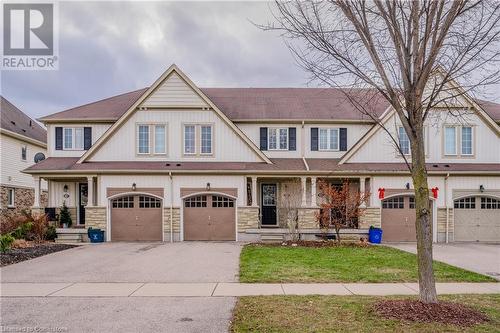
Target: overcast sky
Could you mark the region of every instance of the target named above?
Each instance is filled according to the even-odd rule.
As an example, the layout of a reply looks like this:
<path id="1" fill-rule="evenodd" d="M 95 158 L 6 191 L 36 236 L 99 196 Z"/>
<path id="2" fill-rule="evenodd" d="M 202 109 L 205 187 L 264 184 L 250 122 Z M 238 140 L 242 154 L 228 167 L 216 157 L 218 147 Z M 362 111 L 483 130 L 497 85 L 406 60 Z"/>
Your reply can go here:
<path id="1" fill-rule="evenodd" d="M 251 23 L 265 23 L 271 20 L 267 2 L 197 2 L 191 3 L 158 2 L 59 2 L 59 71 L 2 71 L 2 95 L 31 116 L 36 118 L 65 109 L 150 85 L 167 68 L 175 62 L 199 87 L 307 87 L 308 77 L 297 65 L 282 39 L 277 33 L 261 31 Z"/>

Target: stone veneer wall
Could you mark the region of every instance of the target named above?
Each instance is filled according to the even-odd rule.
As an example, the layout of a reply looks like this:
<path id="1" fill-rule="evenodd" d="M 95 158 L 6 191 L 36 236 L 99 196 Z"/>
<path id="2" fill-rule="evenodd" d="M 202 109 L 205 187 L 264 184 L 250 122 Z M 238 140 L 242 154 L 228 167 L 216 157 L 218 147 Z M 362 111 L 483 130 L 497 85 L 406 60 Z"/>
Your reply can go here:
<path id="1" fill-rule="evenodd" d="M 85 207 L 85 227 L 87 228 L 91 227 L 94 228 L 98 228 L 106 231 L 107 227 L 106 207 L 97 206 L 93 206 L 91 207 Z"/>
<path id="2" fill-rule="evenodd" d="M 172 221 L 174 241 L 176 241 L 180 240 L 180 208 L 176 208 L 175 206 L 172 210 L 172 217 L 173 217 Z M 164 223 L 164 240 L 167 242 L 171 241 L 170 240 L 170 209 L 171 208 L 167 207 L 163 209 Z"/>
<path id="3" fill-rule="evenodd" d="M 244 231 L 248 229 L 257 229 L 259 226 L 259 207 L 237 207 L 238 225 L 238 232 Z"/>
<path id="4" fill-rule="evenodd" d="M 313 228 L 317 229 L 318 227 L 318 223 L 316 217 L 316 216 L 319 212 L 319 208 L 299 208 L 298 211 L 298 219 L 299 229 L 313 229 Z"/>
<path id="5" fill-rule="evenodd" d="M 0 223 L 3 223 L 9 219 L 15 216 L 21 215 L 23 210 L 29 210 L 33 207 L 34 201 L 34 189 L 30 188 L 23 188 L 11 186 L 0 186 L 0 200 L 1 204 L 0 219 Z M 15 207 L 7 207 L 8 201 L 8 194 L 7 190 L 13 188 L 15 191 L 15 202 L 14 200 Z M 48 202 L 48 192 L 43 190 L 41 194 L 40 203 L 41 207 L 46 207 Z"/>
<path id="6" fill-rule="evenodd" d="M 378 207 L 367 207 L 365 210 L 363 215 L 359 218 L 358 227 L 360 229 L 368 229 L 370 226 L 379 227 L 381 226 L 381 209 Z"/>
<path id="7" fill-rule="evenodd" d="M 446 242 L 446 208 L 442 207 L 437 207 L 437 238 L 438 242 Z M 448 208 L 448 240 L 449 242 L 453 241 L 454 222 L 453 215 L 453 208 Z"/>

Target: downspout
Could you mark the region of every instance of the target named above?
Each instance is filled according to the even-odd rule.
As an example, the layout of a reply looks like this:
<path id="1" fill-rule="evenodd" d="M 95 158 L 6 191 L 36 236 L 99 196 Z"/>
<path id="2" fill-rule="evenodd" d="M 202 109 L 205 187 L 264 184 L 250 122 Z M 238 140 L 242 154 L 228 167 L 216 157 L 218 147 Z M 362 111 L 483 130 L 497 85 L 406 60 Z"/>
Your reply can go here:
<path id="1" fill-rule="evenodd" d="M 447 202 L 448 198 L 447 199 L 448 185 L 448 181 L 449 173 L 447 173 L 447 174 L 445 177 L 445 187 L 444 192 L 445 202 L 446 220 L 445 238 L 445 242 L 448 243 L 449 241 L 449 210 Z"/>
<path id="2" fill-rule="evenodd" d="M 170 220 L 169 218 L 170 224 L 170 242 L 173 243 L 173 178 L 171 170 L 169 173 L 170 183 Z"/>

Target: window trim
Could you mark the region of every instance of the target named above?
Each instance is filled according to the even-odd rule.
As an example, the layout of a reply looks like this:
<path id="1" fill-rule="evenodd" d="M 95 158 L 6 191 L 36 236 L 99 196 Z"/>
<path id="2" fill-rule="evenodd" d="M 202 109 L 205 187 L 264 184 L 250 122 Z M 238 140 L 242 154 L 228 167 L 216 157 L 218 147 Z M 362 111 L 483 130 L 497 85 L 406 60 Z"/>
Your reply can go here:
<path id="1" fill-rule="evenodd" d="M 466 159 L 475 158 L 476 150 L 476 128 L 475 130 L 476 125 L 472 124 L 443 124 L 442 147 L 442 157 L 451 159 L 460 158 Z M 455 137 L 456 141 L 455 144 L 456 154 L 447 154 L 445 150 L 446 148 L 446 140 L 445 133 L 446 129 L 451 127 L 455 127 Z M 465 127 L 471 128 L 471 146 L 472 154 L 462 154 L 462 128 Z"/>
<path id="2" fill-rule="evenodd" d="M 23 162 L 27 162 L 28 148 L 28 146 L 26 145 L 21 145 L 21 161 Z"/>
<path id="3" fill-rule="evenodd" d="M 7 207 L 10 208 L 15 208 L 15 196 L 16 198 L 15 192 L 15 188 L 8 188 L 7 191 Z M 11 194 L 12 192 L 12 196 Z"/>
<path id="4" fill-rule="evenodd" d="M 135 135 L 136 137 L 135 141 L 136 149 L 136 156 L 145 157 L 154 157 L 161 156 L 165 157 L 168 156 L 169 148 L 168 146 L 169 142 L 169 127 L 167 122 L 138 122 L 134 125 L 136 125 Z M 165 126 L 165 153 L 156 153 L 156 148 L 155 144 L 156 140 L 156 126 Z M 141 153 L 139 150 L 139 126 L 148 126 L 148 153 Z"/>
<path id="5" fill-rule="evenodd" d="M 150 125 L 153 127 L 153 135 L 152 152 L 151 150 L 152 155 L 159 155 L 163 156 L 167 155 L 168 149 L 168 128 L 167 123 L 155 123 Z M 163 126 L 164 128 L 164 143 L 165 151 L 163 152 L 157 152 L 156 149 L 156 127 L 159 126 Z"/>
<path id="6" fill-rule="evenodd" d="M 181 138 L 182 140 L 182 155 L 185 157 L 196 157 L 200 158 L 207 157 L 215 157 L 215 124 L 210 122 L 195 122 L 191 123 L 187 122 L 182 124 Z M 187 153 L 186 148 L 185 141 L 186 135 L 185 128 L 188 126 L 193 126 L 195 130 L 195 135 L 194 142 L 195 146 L 194 149 L 194 153 Z M 202 153 L 202 127 L 211 127 L 211 153 Z"/>
<path id="7" fill-rule="evenodd" d="M 411 146 L 409 136 L 408 136 L 404 127 L 405 126 L 400 125 L 397 127 L 397 131 L 398 143 L 399 147 L 398 154 L 401 155 L 402 147 L 401 148 L 400 137 L 400 129 L 404 129 L 403 130 L 408 140 L 408 153 L 403 153 L 404 156 L 411 156 Z M 426 132 L 424 129 L 424 140 L 426 140 Z M 424 143 L 424 150 L 425 148 L 425 141 Z"/>
<path id="8" fill-rule="evenodd" d="M 474 142 L 474 127 L 470 125 L 466 126 L 460 126 L 460 156 L 469 157 L 473 156 L 475 155 Z M 464 153 L 463 150 L 463 129 L 465 128 L 470 128 L 471 130 L 470 137 L 471 141 L 470 146 L 471 144 L 471 153 L 469 154 Z"/>
<path id="9" fill-rule="evenodd" d="M 451 157 L 455 156 L 455 157 L 459 156 L 458 141 L 459 143 L 458 132 L 460 132 L 456 129 L 461 126 L 453 125 L 449 125 L 445 124 L 443 128 L 444 128 L 443 133 L 443 152 L 444 156 L 451 156 Z M 446 150 L 446 142 L 446 132 L 447 128 L 454 128 L 455 134 L 455 141 L 454 148 L 455 152 L 453 153 L 448 153 Z"/>
<path id="10" fill-rule="evenodd" d="M 186 123 L 188 124 L 183 124 L 182 129 L 182 147 L 183 155 L 186 156 L 197 156 L 198 150 L 196 137 L 197 139 L 197 124 L 192 124 Z M 188 127 L 194 127 L 194 152 L 186 152 L 186 127 L 190 126 Z"/>
<path id="11" fill-rule="evenodd" d="M 289 149 L 289 128 L 287 127 L 268 127 L 268 150 L 271 151 L 288 151 Z M 286 130 L 286 148 L 280 148 L 280 133 L 279 133 L 282 129 Z M 271 148 L 270 145 L 270 136 L 271 130 L 276 130 L 276 148 Z"/>
<path id="12" fill-rule="evenodd" d="M 62 127 L 62 150 L 65 151 L 84 151 L 85 143 L 84 144 L 85 137 L 85 133 L 84 126 L 74 126 L 70 127 Z M 77 148 L 75 144 L 76 142 L 76 129 L 81 129 L 82 136 L 81 140 L 82 144 L 82 148 Z M 65 132 L 67 129 L 72 131 L 71 132 L 72 144 L 71 148 L 66 148 L 66 137 Z"/>
<path id="13" fill-rule="evenodd" d="M 337 152 L 335 151 L 340 151 L 340 128 L 338 127 L 318 127 L 318 151 L 332 151 Z M 326 130 L 327 132 L 327 148 L 325 149 L 321 148 L 321 130 Z M 337 148 L 335 149 L 331 149 L 331 131 L 334 131 L 333 130 L 337 131 Z"/>
<path id="14" fill-rule="evenodd" d="M 137 124 L 136 125 L 136 154 L 142 156 L 151 155 L 151 125 L 146 123 L 139 123 Z M 147 126 L 148 128 L 148 143 L 147 148 L 148 146 L 148 151 L 145 153 L 141 153 L 140 150 L 140 127 L 142 127 L 143 126 Z"/>
<path id="15" fill-rule="evenodd" d="M 211 124 L 200 124 L 199 127 L 200 134 L 199 145 L 199 154 L 205 156 L 209 156 L 213 155 L 213 147 L 214 149 L 213 140 L 213 125 Z M 208 153 L 203 153 L 203 127 L 209 127 L 210 129 L 210 152 Z"/>

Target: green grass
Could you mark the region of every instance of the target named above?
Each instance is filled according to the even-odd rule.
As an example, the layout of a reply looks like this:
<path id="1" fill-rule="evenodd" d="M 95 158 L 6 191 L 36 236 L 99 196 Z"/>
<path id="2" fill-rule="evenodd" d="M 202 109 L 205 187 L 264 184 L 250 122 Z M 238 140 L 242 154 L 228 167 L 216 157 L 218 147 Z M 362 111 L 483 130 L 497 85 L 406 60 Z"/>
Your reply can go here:
<path id="1" fill-rule="evenodd" d="M 324 282 L 357 282 L 361 283 L 376 282 L 418 282 L 416 255 L 399 250 L 383 246 L 356 247 L 350 246 L 328 247 L 320 248 L 279 246 L 254 244 L 244 246 L 240 256 L 240 282 Z M 436 282 L 496 282 L 492 278 L 439 262 L 434 262 Z"/>
<path id="2" fill-rule="evenodd" d="M 431 323 L 420 323 L 396 320 L 382 319 L 372 311 L 373 303 L 384 298 L 378 297 L 344 296 L 269 296 L 243 297 L 239 299 L 234 311 L 231 330 L 238 333 L 247 332 L 273 333 L 288 332 L 379 332 L 500 332 L 500 295 L 446 295 L 439 299 L 466 304 L 486 314 L 491 321 L 470 327 L 464 328 L 449 324 Z M 400 299 L 405 297 L 390 297 Z"/>

